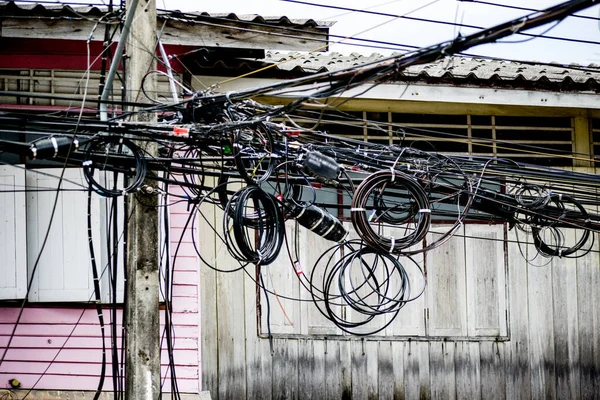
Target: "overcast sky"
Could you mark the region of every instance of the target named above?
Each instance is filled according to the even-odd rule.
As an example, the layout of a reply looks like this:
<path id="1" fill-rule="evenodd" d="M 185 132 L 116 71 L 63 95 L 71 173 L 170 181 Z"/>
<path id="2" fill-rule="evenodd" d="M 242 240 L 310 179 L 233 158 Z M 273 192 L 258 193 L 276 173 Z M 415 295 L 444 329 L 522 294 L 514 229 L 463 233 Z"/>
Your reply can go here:
<path id="1" fill-rule="evenodd" d="M 455 38 L 459 34 L 469 34 L 476 30 L 431 23 L 413 21 L 385 16 L 379 16 L 320 7 L 296 4 L 280 0 L 224 0 L 208 1 L 186 0 L 157 0 L 157 8 L 174 9 L 185 11 L 203 11 L 214 13 L 258 14 L 264 16 L 286 16 L 290 18 L 310 18 L 321 21 L 336 21 L 330 32 L 345 37 L 349 36 L 413 46 L 426 46 Z M 464 1 L 447 0 L 305 0 L 314 4 L 339 6 L 435 20 L 487 27 L 525 15 L 526 12 Z M 469 53 L 512 59 L 552 62 L 588 64 L 593 63 L 600 64 L 600 44 L 584 44 L 539 38 L 530 39 L 523 36 L 514 36 L 505 40 L 513 43 L 501 43 L 473 48 Z M 546 33 L 552 36 L 600 42 L 600 23 L 596 20 L 569 17 Z M 562 2 L 559 0 L 486 0 L 493 3 L 542 9 Z M 365 54 L 377 53 L 389 54 L 394 50 L 368 47 L 357 47 L 341 44 L 333 44 L 331 50 L 347 54 L 354 52 Z M 579 14 L 599 18 L 600 6 L 595 6 Z M 537 28 L 533 33 L 541 33 L 550 27 Z M 91 0 L 100 3 L 109 0 Z M 385 47 L 398 48 L 394 44 Z"/>

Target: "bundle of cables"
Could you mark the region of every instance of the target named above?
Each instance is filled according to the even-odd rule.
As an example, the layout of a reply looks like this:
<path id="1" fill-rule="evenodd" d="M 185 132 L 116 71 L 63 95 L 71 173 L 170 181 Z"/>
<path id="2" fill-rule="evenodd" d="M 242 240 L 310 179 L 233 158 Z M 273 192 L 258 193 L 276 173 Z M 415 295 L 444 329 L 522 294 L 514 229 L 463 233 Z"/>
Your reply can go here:
<path id="1" fill-rule="evenodd" d="M 275 197 L 265 192 L 257 186 L 250 185 L 233 194 L 225 208 L 223 223 L 224 236 L 226 245 L 231 255 L 240 262 L 267 265 L 273 262 L 278 255 L 284 240 L 284 223 L 283 214 Z"/>
<path id="2" fill-rule="evenodd" d="M 126 138 L 118 136 L 96 136 L 87 143 L 87 149 L 85 155 L 86 159 L 83 163 L 83 169 L 84 175 L 91 188 L 100 195 L 106 197 L 116 197 L 137 190 L 142 184 L 146 175 L 147 167 L 146 160 L 140 148 L 130 140 Z M 93 175 L 98 171 L 105 171 L 105 170 L 124 174 L 124 178 L 129 179 L 129 185 L 125 187 L 117 187 L 113 185 L 112 189 L 101 184 Z"/>
<path id="3" fill-rule="evenodd" d="M 374 334 L 386 328 L 405 304 L 421 295 L 425 287 L 425 277 L 421 268 L 412 258 L 406 257 L 407 261 L 413 264 L 421 276 L 423 284 L 416 297 L 410 297 L 411 288 L 409 274 L 399 257 L 362 246 L 360 241 L 354 240 L 332 247 L 319 258 L 312 269 L 310 290 L 314 303 L 322 314 L 345 332 L 360 335 Z M 391 315 L 383 324 L 370 324 L 375 318 L 386 314 Z M 322 274 L 322 281 L 318 281 Z"/>
<path id="4" fill-rule="evenodd" d="M 565 234 L 565 230 L 569 229 L 573 230 L 575 224 L 569 221 L 581 220 L 579 219 L 587 220 L 588 213 L 580 202 L 570 196 L 559 194 L 551 194 L 549 204 L 539 211 L 532 219 L 531 230 L 536 248 L 544 257 L 579 257 L 586 254 L 590 251 L 591 245 L 586 249 L 582 250 L 584 246 L 592 236 L 590 230 L 584 229 L 576 229 L 583 232 L 573 245 L 568 244 L 568 239 Z M 549 207 L 550 203 L 556 207 Z M 581 250 L 583 254 L 577 254 Z M 571 205 L 571 209 L 566 208 Z"/>
<path id="5" fill-rule="evenodd" d="M 352 199 L 351 212 L 351 219 L 356 233 L 372 248 L 385 252 L 399 254 L 423 239 L 429 229 L 431 218 L 431 212 L 427 195 L 420 184 L 410 176 L 392 169 L 374 173 L 363 180 L 356 190 Z M 370 223 L 378 224 L 381 229 L 384 222 L 394 227 L 405 226 L 406 235 L 401 237 L 385 236 L 375 231 Z M 367 207 L 370 198 L 373 198 L 373 208 L 368 216 Z M 391 200 L 386 203 L 383 199 L 387 192 L 392 192 L 387 198 Z"/>

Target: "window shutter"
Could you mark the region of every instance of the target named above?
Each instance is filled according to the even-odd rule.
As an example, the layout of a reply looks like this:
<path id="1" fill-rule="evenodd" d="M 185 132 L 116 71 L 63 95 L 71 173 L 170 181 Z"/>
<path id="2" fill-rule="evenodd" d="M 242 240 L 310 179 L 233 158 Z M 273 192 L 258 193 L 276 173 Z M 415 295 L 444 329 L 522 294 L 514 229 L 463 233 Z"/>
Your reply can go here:
<path id="1" fill-rule="evenodd" d="M 27 282 L 27 273 L 25 219 L 25 170 L 18 166 L 0 166 L 0 254 L 2 258 L 0 265 L 0 299 L 3 300 L 23 298 L 26 294 Z"/>
<path id="2" fill-rule="evenodd" d="M 474 224 L 465 226 L 466 236 L 466 263 L 468 302 L 469 335 L 478 336 L 505 336 L 507 333 L 505 316 L 506 310 L 506 289 L 504 259 L 504 225 L 479 225 Z"/>
<path id="3" fill-rule="evenodd" d="M 87 223 L 87 185 L 80 169 L 66 169 L 47 243 L 40 259 L 33 280 L 29 300 L 42 302 L 85 301 L 92 299 L 93 293 L 93 282 L 88 244 Z M 53 168 L 26 172 L 26 182 L 29 189 L 27 200 L 27 211 L 28 275 L 31 280 L 31 275 L 49 225 L 61 169 Z M 96 254 L 101 254 L 100 239 L 99 197 L 93 194 L 92 203 L 93 228 Z M 100 275 L 104 266 L 100 260 L 98 267 Z"/>
<path id="4" fill-rule="evenodd" d="M 429 313 L 429 336 L 467 336 L 467 330 L 465 267 L 465 254 L 464 229 L 460 229 L 449 240 L 442 245 L 426 253 L 425 257 L 428 280 L 427 296 Z M 427 238 L 427 243 L 431 243 L 440 236 L 431 232 Z M 432 231 L 444 231 L 448 226 L 433 226 Z"/>

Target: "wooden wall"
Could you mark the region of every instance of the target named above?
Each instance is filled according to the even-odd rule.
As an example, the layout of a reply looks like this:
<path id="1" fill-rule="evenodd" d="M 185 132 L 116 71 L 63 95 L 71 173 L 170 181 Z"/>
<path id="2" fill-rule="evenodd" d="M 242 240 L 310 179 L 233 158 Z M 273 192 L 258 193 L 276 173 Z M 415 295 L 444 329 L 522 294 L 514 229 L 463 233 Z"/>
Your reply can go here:
<path id="1" fill-rule="evenodd" d="M 458 238 L 444 246 L 435 263 L 426 260 L 428 272 L 455 269 L 469 274 L 497 262 L 505 266 L 504 282 L 494 282 L 504 287 L 506 330 L 497 337 L 469 332 L 464 337 L 434 335 L 428 326 L 420 335 L 404 336 L 383 332 L 387 337 L 359 337 L 313 334 L 305 330 L 297 334 L 275 334 L 272 354 L 268 339 L 258 334 L 257 311 L 262 307 L 260 323 L 264 324 L 265 304 L 250 276 L 254 274 L 254 267 L 249 272 L 219 273 L 201 265 L 202 388 L 210 391 L 213 399 L 391 399 L 434 398 L 537 399 L 600 398 L 600 265 L 597 242 L 593 252 L 580 259 L 557 259 L 533 263 L 548 265 L 534 266 L 525 261 L 525 257 L 532 257 L 532 248 L 518 248 L 514 231 L 508 231 L 505 243 L 491 261 L 486 243 L 496 242 Z M 234 268 L 235 264 L 222 243 L 215 243 L 212 232 L 202 227 L 202 250 L 208 261 L 220 268 Z M 467 297 L 466 320 L 486 320 L 488 302 L 502 303 L 481 291 L 479 297 Z M 293 323 L 302 325 L 311 311 L 279 298 Z M 416 307 L 400 311 L 398 324 L 423 321 L 423 308 Z M 423 298 L 426 313 L 440 300 L 430 284 Z M 220 224 L 221 215 L 209 206 L 204 206 L 205 216 L 214 223 Z M 271 295 L 272 322 L 281 321 L 279 302 Z M 318 253 L 318 248 L 305 242 L 302 248 L 305 253 Z M 498 226 L 489 226 L 489 232 L 497 232 Z M 486 232 L 486 226 L 479 225 L 479 233 Z M 287 295 L 284 283 L 279 295 Z M 293 274 L 280 273 L 294 280 Z"/>

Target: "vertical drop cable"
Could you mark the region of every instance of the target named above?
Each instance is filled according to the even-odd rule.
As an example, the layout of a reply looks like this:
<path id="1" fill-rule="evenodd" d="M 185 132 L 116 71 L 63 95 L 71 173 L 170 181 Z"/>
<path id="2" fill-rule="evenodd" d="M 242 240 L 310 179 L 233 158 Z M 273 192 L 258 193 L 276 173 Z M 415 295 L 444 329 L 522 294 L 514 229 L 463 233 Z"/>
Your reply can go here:
<path id="1" fill-rule="evenodd" d="M 127 283 L 128 276 L 127 261 L 127 244 L 128 238 L 127 234 L 128 230 L 128 220 L 132 213 L 128 213 L 129 209 L 129 196 L 123 196 L 124 209 L 123 218 L 123 247 L 124 251 L 122 252 L 123 270 L 124 279 L 123 281 L 124 287 L 123 300 L 123 304 L 126 304 L 128 300 Z M 121 338 L 121 357 L 119 365 L 119 384 L 121 389 L 116 400 L 122 400 L 124 395 L 124 394 L 125 364 L 126 357 L 125 356 L 127 340 L 126 323 L 127 322 L 125 309 L 124 311 L 123 309 L 121 321 L 121 329 L 122 333 Z M 124 175 L 124 185 L 127 178 Z"/>
<path id="2" fill-rule="evenodd" d="M 100 378 L 96 392 L 94 396 L 94 400 L 97 400 L 101 394 L 104 383 L 106 370 L 106 355 L 105 332 L 105 326 L 103 312 L 101 304 L 99 277 L 95 255 L 92 232 L 91 209 L 92 188 L 90 183 L 87 200 L 87 220 L 88 244 L 92 268 L 94 290 L 96 309 L 100 326 L 102 342 L 102 358 Z"/>
<path id="3" fill-rule="evenodd" d="M 270 303 L 267 290 L 265 286 L 263 277 L 262 272 L 260 269 L 260 262 L 257 266 L 258 269 L 259 267 L 259 273 L 260 283 L 263 289 L 265 297 L 267 309 L 267 326 L 269 342 L 271 355 L 273 356 L 274 353 L 273 338 L 271 331 L 270 318 Z"/>
<path id="4" fill-rule="evenodd" d="M 111 322 L 111 344 L 113 380 L 113 393 L 115 400 L 117 397 L 117 393 L 122 389 L 120 384 L 118 367 L 119 363 L 119 358 L 117 342 L 117 291 L 118 269 L 118 223 L 118 197 L 113 197 L 111 203 L 111 215 L 112 235 L 109 235 L 109 249 L 112 244 L 112 251 L 109 255 L 109 263 L 113 263 L 109 274 L 111 286 L 111 309 L 112 313 Z M 116 190 L 118 177 L 116 171 L 113 176 L 114 182 L 112 187 Z"/>

